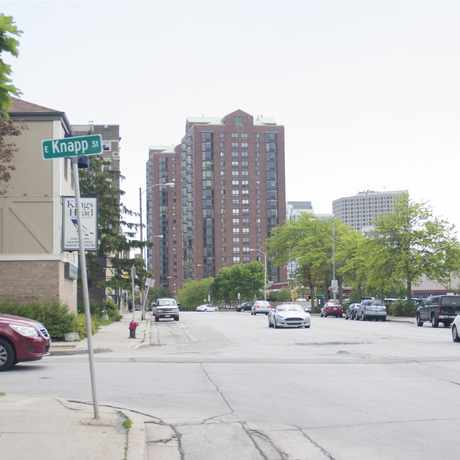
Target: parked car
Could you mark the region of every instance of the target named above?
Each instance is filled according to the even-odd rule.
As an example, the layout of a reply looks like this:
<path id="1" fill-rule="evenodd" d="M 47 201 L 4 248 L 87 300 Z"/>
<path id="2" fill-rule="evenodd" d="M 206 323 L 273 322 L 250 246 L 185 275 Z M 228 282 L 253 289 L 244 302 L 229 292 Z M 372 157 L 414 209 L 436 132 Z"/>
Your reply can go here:
<path id="1" fill-rule="evenodd" d="M 41 323 L 27 318 L 17 316 L 0 314 L 0 371 L 6 371 L 19 362 L 31 361 L 38 360 L 47 355 L 49 351 L 51 340 L 47 330 Z"/>
<path id="2" fill-rule="evenodd" d="M 452 329 L 451 327 L 452 334 L 452 338 L 454 342 L 460 342 L 460 314 L 458 315 L 457 315 L 452 324 Z"/>
<path id="3" fill-rule="evenodd" d="M 349 319 L 352 320 L 356 319 L 356 314 L 360 306 L 360 303 L 351 303 L 347 308 L 345 312 L 345 319 Z"/>
<path id="4" fill-rule="evenodd" d="M 270 310 L 268 314 L 268 326 L 273 328 L 298 327 L 310 328 L 311 324 L 311 317 L 309 313 L 304 311 L 304 308 L 296 303 L 283 303 Z"/>
<path id="5" fill-rule="evenodd" d="M 343 316 L 343 311 L 342 307 L 338 301 L 336 300 L 330 299 L 332 300 L 327 301 L 325 305 L 321 308 L 320 315 L 322 317 L 326 317 L 330 316 L 341 317 Z"/>
<path id="6" fill-rule="evenodd" d="M 155 321 L 158 322 L 162 318 L 172 318 L 176 321 L 179 321 L 179 306 L 174 298 L 158 298 L 154 304 L 152 310 L 152 314 L 155 318 Z"/>
<path id="7" fill-rule="evenodd" d="M 210 304 L 204 304 L 197 307 L 196 306 L 196 311 L 201 312 L 214 312 L 218 311 L 218 307 Z"/>
<path id="8" fill-rule="evenodd" d="M 368 320 L 373 319 L 377 320 L 386 321 L 387 317 L 387 310 L 382 300 L 363 300 L 359 306 L 356 312 L 356 319 L 363 320 Z"/>
<path id="9" fill-rule="evenodd" d="M 429 297 L 420 305 L 417 307 L 416 314 L 416 320 L 417 326 L 422 327 L 425 322 L 431 322 L 432 327 L 437 328 L 441 321 L 445 327 L 449 327 L 460 313 L 460 295 L 439 295 Z"/>
<path id="10" fill-rule="evenodd" d="M 236 311 L 240 312 L 243 311 L 251 311 L 254 302 L 244 302 L 242 303 L 236 307 Z"/>
<path id="11" fill-rule="evenodd" d="M 258 300 L 254 302 L 254 303 L 251 310 L 251 315 L 256 315 L 260 313 L 265 314 L 267 315 L 272 307 L 270 303 L 268 301 L 262 300 Z"/>
<path id="12" fill-rule="evenodd" d="M 312 305 L 310 301 L 304 298 L 297 298 L 295 302 L 303 307 L 305 312 L 311 313 L 312 309 Z"/>

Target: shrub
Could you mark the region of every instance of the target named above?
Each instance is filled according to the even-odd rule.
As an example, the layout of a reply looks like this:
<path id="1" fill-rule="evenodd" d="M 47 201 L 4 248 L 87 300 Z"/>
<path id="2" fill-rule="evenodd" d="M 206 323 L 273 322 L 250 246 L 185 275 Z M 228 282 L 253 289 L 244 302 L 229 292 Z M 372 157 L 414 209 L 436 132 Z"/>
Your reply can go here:
<path id="1" fill-rule="evenodd" d="M 394 301 L 389 307 L 389 311 L 390 315 L 395 316 L 404 316 L 411 317 L 415 316 L 416 310 L 416 304 L 409 300 L 401 300 L 403 299 Z"/>
<path id="2" fill-rule="evenodd" d="M 73 326 L 75 315 L 71 313 L 65 305 L 54 302 L 46 303 L 41 303 L 17 304 L 13 302 L 0 303 L 0 313 L 4 313 L 21 316 L 38 321 L 44 325 L 53 339 L 62 339 L 66 333 L 73 332 Z"/>
<path id="3" fill-rule="evenodd" d="M 78 313 L 78 314 L 74 316 L 73 321 L 72 328 L 72 332 L 78 332 L 80 336 L 81 340 L 87 336 L 86 332 L 86 328 L 85 315 L 82 313 Z M 92 320 L 92 334 L 96 333 L 99 327 L 99 326 L 95 317 L 93 315 Z"/>

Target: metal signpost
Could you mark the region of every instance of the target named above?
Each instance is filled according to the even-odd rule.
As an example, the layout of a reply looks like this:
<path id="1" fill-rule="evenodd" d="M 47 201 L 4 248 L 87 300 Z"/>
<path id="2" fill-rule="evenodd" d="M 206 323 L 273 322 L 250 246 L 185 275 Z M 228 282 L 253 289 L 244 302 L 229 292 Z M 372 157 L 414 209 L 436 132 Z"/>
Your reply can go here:
<path id="1" fill-rule="evenodd" d="M 82 215 L 79 178 L 78 160 L 78 156 L 98 155 L 102 153 L 102 138 L 99 134 L 89 136 L 78 136 L 61 139 L 47 139 L 42 141 L 42 153 L 44 159 L 68 158 L 72 158 L 72 169 L 75 188 L 76 224 L 78 227 L 79 253 L 85 315 L 89 361 L 90 376 L 93 402 L 94 419 L 99 419 L 99 410 L 97 400 L 94 361 L 94 356 L 92 342 L 92 329 L 88 287 L 84 233 L 81 223 Z"/>
<path id="2" fill-rule="evenodd" d="M 131 270 L 131 277 L 132 297 L 132 319 L 134 322 L 135 318 L 135 284 L 136 270 L 134 265 L 132 265 Z"/>

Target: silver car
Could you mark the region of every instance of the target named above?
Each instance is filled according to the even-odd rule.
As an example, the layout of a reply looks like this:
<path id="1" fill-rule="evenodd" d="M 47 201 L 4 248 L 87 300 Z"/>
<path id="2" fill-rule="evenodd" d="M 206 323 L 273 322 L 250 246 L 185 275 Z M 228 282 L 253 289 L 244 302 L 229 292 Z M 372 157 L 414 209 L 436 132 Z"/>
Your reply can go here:
<path id="1" fill-rule="evenodd" d="M 152 309 L 152 314 L 155 318 L 155 321 L 158 322 L 161 318 L 165 318 L 174 319 L 175 321 L 179 321 L 179 308 L 175 299 L 173 298 L 158 298 L 155 303 Z"/>
<path id="2" fill-rule="evenodd" d="M 460 342 L 460 314 L 458 315 L 457 315 L 452 324 L 451 330 L 452 332 L 452 338 L 454 342 Z"/>
<path id="3" fill-rule="evenodd" d="M 309 313 L 304 311 L 304 309 L 299 305 L 295 303 L 285 303 L 277 306 L 268 312 L 268 326 L 271 328 L 300 327 L 310 328 L 311 324 L 311 317 Z"/>
<path id="4" fill-rule="evenodd" d="M 356 313 L 356 319 L 363 320 L 367 320 L 372 319 L 386 321 L 387 317 L 387 312 L 386 307 L 381 300 L 363 300 L 360 305 Z"/>

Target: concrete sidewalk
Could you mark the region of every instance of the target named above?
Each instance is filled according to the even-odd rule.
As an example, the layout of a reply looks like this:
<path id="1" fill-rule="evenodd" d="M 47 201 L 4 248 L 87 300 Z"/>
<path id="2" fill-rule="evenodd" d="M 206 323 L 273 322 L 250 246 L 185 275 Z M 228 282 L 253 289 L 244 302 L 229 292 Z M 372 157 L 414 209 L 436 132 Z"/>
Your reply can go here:
<path id="1" fill-rule="evenodd" d="M 0 458 L 7 460 L 22 460 L 26 459 L 45 460 L 90 460 L 109 459 L 140 460 L 144 458 L 145 448 L 144 420 L 133 420 L 132 416 L 114 408 L 100 407 L 100 420 L 93 420 L 92 406 L 58 399 L 20 396 L 0 394 Z"/>
<path id="2" fill-rule="evenodd" d="M 143 321 L 140 320 L 140 312 L 136 312 L 136 320 L 139 324 L 136 333 L 136 339 L 130 339 L 128 326 L 132 318 L 132 313 L 123 315 L 122 320 L 100 328 L 98 332 L 93 337 L 93 348 L 95 353 L 110 352 L 128 352 L 137 349 L 147 340 L 150 324 L 150 318 Z M 65 355 L 82 354 L 87 353 L 87 340 L 84 339 L 78 342 L 53 342 L 50 351 L 51 355 Z"/>

